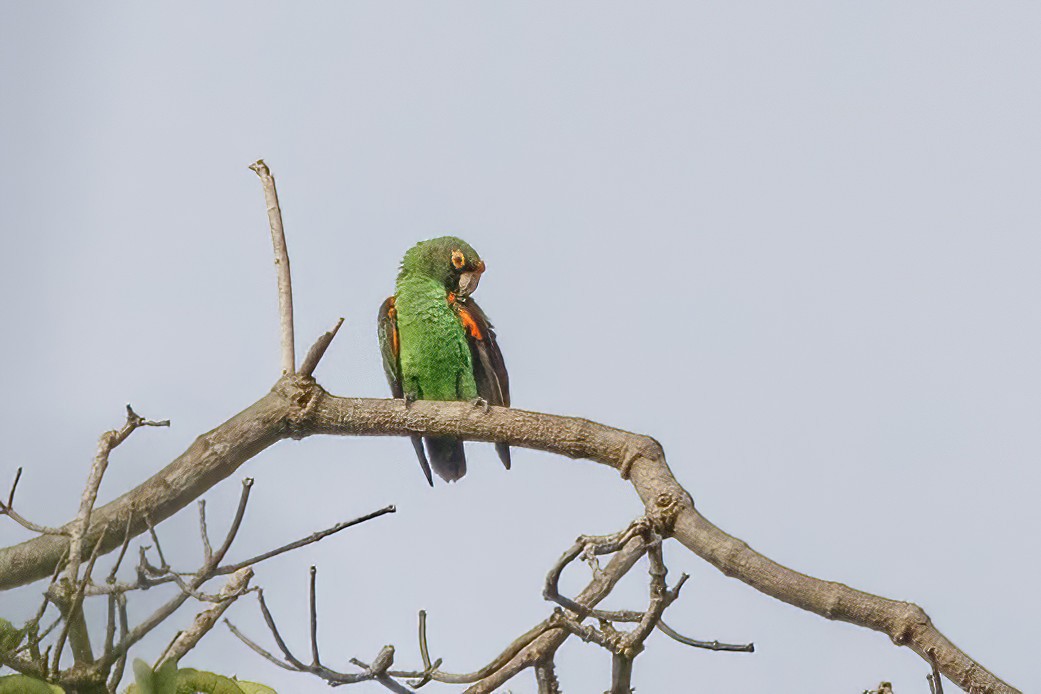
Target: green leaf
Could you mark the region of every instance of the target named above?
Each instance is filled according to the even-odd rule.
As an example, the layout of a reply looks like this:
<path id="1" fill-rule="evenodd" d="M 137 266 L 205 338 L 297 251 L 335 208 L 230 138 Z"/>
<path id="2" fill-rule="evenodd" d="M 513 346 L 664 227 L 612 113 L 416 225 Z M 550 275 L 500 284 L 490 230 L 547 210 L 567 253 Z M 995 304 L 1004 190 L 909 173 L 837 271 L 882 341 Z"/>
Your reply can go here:
<path id="1" fill-rule="evenodd" d="M 173 661 L 165 661 L 154 674 L 155 690 L 157 694 L 178 694 L 178 674 L 177 663 Z"/>
<path id="2" fill-rule="evenodd" d="M 273 689 L 257 683 L 243 682 L 210 672 L 200 671 L 189 668 L 178 669 L 175 663 L 168 661 L 155 673 L 144 661 L 137 659 L 134 663 L 134 671 L 137 682 L 126 690 L 126 694 L 278 694 Z M 22 694 L 21 690 L 12 690 L 10 694 Z M 9 694 L 1 689 L 0 694 Z M 36 692 L 28 692 L 25 694 L 36 694 Z"/>
<path id="3" fill-rule="evenodd" d="M 128 690 L 128 694 L 158 694 L 155 684 L 155 678 L 152 668 L 143 660 L 139 658 L 134 660 L 133 664 L 133 668 L 136 684 L 136 691 L 133 686 Z"/>
<path id="4" fill-rule="evenodd" d="M 0 652 L 9 652 L 17 648 L 21 643 L 25 636 L 26 632 L 26 628 L 18 628 L 6 619 L 0 618 Z"/>
<path id="5" fill-rule="evenodd" d="M 259 683 L 243 681 L 238 681 L 238 685 L 243 694 L 278 694 L 275 690 Z"/>
<path id="6" fill-rule="evenodd" d="M 179 671 L 179 678 L 177 694 L 243 694 L 243 690 L 239 687 L 239 683 L 232 679 L 218 674 L 186 668 Z"/>
<path id="7" fill-rule="evenodd" d="M 63 690 L 59 687 L 27 676 L 18 674 L 0 677 L 0 694 L 63 694 Z"/>

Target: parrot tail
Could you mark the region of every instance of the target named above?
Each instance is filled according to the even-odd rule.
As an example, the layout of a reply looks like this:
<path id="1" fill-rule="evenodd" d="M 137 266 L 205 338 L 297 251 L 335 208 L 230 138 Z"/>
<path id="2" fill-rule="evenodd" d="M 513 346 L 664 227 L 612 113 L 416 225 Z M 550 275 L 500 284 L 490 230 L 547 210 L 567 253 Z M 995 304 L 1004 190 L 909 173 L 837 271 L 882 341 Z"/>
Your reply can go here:
<path id="1" fill-rule="evenodd" d="M 447 482 L 453 482 L 464 476 L 466 472 L 466 462 L 463 442 L 458 439 L 447 437 L 425 437 L 427 452 L 431 466 L 436 473 Z"/>
<path id="2" fill-rule="evenodd" d="M 421 468 L 429 485 L 433 488 L 433 484 L 430 466 L 425 455 L 423 447 L 422 438 L 417 435 L 412 435 L 411 440 L 421 466 Z"/>
<path id="3" fill-rule="evenodd" d="M 511 467 L 511 457 L 509 445 L 502 443 L 496 443 L 495 448 L 502 463 L 508 471 Z"/>

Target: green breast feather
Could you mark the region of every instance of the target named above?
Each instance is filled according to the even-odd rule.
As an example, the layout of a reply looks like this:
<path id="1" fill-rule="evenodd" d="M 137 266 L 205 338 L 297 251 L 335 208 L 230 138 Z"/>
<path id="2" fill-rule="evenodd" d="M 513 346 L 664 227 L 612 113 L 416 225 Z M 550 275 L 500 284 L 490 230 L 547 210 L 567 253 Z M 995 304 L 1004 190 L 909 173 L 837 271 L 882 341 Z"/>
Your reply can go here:
<path id="1" fill-rule="evenodd" d="M 431 400 L 470 400 L 477 397 L 477 390 L 473 375 L 472 359 L 464 330 L 446 298 L 446 289 L 434 280 L 407 277 L 398 282 L 395 303 L 400 343 L 400 360 L 403 390 L 406 396 Z"/>

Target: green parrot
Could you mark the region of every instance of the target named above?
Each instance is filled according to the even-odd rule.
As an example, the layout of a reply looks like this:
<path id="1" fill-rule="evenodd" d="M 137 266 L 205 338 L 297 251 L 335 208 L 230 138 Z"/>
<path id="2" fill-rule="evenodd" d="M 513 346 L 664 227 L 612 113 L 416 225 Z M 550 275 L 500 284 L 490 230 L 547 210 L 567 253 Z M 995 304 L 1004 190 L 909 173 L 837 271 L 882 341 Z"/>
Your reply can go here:
<path id="1" fill-rule="evenodd" d="M 384 368 L 393 396 L 405 400 L 406 406 L 415 400 L 470 401 L 479 406 L 510 406 L 508 374 L 490 321 L 471 296 L 487 266 L 474 249 L 460 238 L 445 236 L 418 243 L 406 252 L 396 281 L 395 294 L 382 303 L 378 318 L 378 335 Z M 426 454 L 421 436 L 412 435 L 412 443 L 428 483 L 433 486 L 431 467 L 443 480 L 451 482 L 459 479 L 467 472 L 463 441 L 449 437 L 425 437 Z M 510 468 L 510 450 L 506 444 L 496 443 L 496 450 L 506 469 Z"/>

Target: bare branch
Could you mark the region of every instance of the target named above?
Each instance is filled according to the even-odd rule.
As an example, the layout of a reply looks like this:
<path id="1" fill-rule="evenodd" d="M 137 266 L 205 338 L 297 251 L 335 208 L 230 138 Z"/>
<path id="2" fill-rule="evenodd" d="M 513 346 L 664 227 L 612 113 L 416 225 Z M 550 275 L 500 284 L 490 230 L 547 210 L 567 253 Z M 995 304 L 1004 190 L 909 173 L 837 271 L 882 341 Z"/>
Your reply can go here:
<path id="1" fill-rule="evenodd" d="M 585 555 L 590 560 L 597 556 L 616 552 L 635 535 L 644 533 L 649 527 L 647 521 L 641 518 L 631 523 L 629 527 L 619 533 L 603 536 L 580 536 L 572 547 L 562 555 L 548 573 L 543 592 L 544 598 L 555 602 L 583 618 L 589 614 L 589 608 L 560 594 L 558 586 L 561 574 L 568 565 L 581 555 Z"/>
<path id="2" fill-rule="evenodd" d="M 289 258 L 279 203 L 274 178 L 264 160 L 259 160 L 249 167 L 257 174 L 261 181 L 267 207 L 267 212 L 272 239 L 277 273 L 280 314 L 281 342 L 281 366 L 283 375 L 295 373 L 295 349 L 292 286 Z"/>
<path id="3" fill-rule="evenodd" d="M 119 622 L 120 644 L 129 636 L 129 631 L 126 600 L 126 596 L 118 593 L 115 597 Z M 114 691 L 118 685 L 122 678 L 127 658 L 127 652 L 124 648 L 116 658 L 109 677 L 108 684 L 109 691 Z M 114 652 L 113 648 L 106 649 L 106 654 Z"/>
<path id="4" fill-rule="evenodd" d="M 205 634 L 209 632 L 227 609 L 233 604 L 235 600 L 246 592 L 249 582 L 253 575 L 252 569 L 244 568 L 235 573 L 222 588 L 218 594 L 219 600 L 216 604 L 198 613 L 190 627 L 177 635 L 166 651 L 155 664 L 154 669 L 158 669 L 167 661 L 177 662 L 193 649 Z"/>
<path id="5" fill-rule="evenodd" d="M 543 661 L 547 654 L 554 653 L 569 635 L 567 629 L 555 628 L 552 618 L 547 620 L 549 629 L 545 629 L 521 648 L 504 664 L 482 678 L 475 684 L 466 690 L 466 694 L 490 694 L 521 671 Z M 584 590 L 574 600 L 588 610 L 593 607 L 608 595 L 617 583 L 646 551 L 647 543 L 643 535 L 636 535 L 629 540 L 612 558 L 605 569 L 593 578 Z"/>
<path id="6" fill-rule="evenodd" d="M 554 664 L 552 657 L 548 657 L 535 664 L 535 673 L 538 690 L 538 694 L 560 694 L 559 682 L 556 678 Z"/>
<path id="7" fill-rule="evenodd" d="M 244 516 L 250 493 L 251 488 L 254 482 L 253 478 L 248 477 L 243 479 L 242 484 L 242 489 L 235 515 L 224 540 L 222 544 L 206 563 L 206 567 L 212 571 L 217 567 L 227 553 L 237 534 Z"/>
<path id="8" fill-rule="evenodd" d="M 344 318 L 341 317 L 330 331 L 328 331 L 320 336 L 309 350 L 302 363 L 299 372 L 301 376 L 308 377 L 312 376 L 316 368 L 344 321 Z"/>
<path id="9" fill-rule="evenodd" d="M 212 557 L 213 553 L 208 534 L 206 519 L 206 503 L 204 499 L 198 500 L 198 512 L 201 540 L 204 551 L 204 561 L 209 562 Z"/>
<path id="10" fill-rule="evenodd" d="M 225 618 L 224 622 L 231 632 L 245 644 L 254 651 L 272 663 L 284 669 L 295 672 L 299 672 L 298 668 L 278 658 L 251 640 L 229 621 Z"/>
<path id="11" fill-rule="evenodd" d="M 272 616 L 266 604 L 262 590 L 258 590 L 257 595 L 263 617 L 286 661 L 299 670 L 306 671 L 307 667 L 291 653 L 282 637 Z"/>
<path id="12" fill-rule="evenodd" d="M 169 569 L 169 565 L 165 558 L 164 554 L 162 550 L 160 541 L 153 525 L 146 513 L 145 520 L 157 554 L 160 562 L 158 569 L 161 571 L 165 571 Z M 143 547 L 142 549 L 142 559 L 144 556 Z"/>
<path id="13" fill-rule="evenodd" d="M 631 681 L 633 665 L 633 659 L 620 654 L 614 654 L 612 658 L 612 684 L 608 694 L 632 694 Z"/>
<path id="14" fill-rule="evenodd" d="M 487 414 L 465 403 L 418 401 L 406 409 L 399 400 L 332 397 L 311 380 L 286 377 L 256 403 L 196 441 L 185 453 L 136 489 L 97 510 L 89 532 L 98 533 L 103 521 L 122 527 L 133 507 L 149 509 L 152 519 L 159 522 L 190 503 L 253 456 L 280 439 L 320 435 L 450 435 L 466 439 L 495 442 L 557 453 L 572 458 L 587 458 L 619 470 L 627 460 L 630 480 L 662 537 L 672 537 L 725 574 L 739 579 L 761 592 L 824 617 L 853 623 L 888 635 L 896 644 L 908 646 L 925 659 L 933 648 L 939 672 L 964 689 L 989 694 L 1002 694 L 1017 691 L 971 658 L 938 631 L 924 611 L 916 605 L 880 597 L 794 571 L 752 550 L 746 543 L 725 533 L 701 515 L 672 474 L 660 445 L 652 439 L 579 418 L 557 416 L 492 406 Z M 0 550 L 0 590 L 45 577 L 69 546 L 66 537 L 46 535 Z M 116 548 L 123 539 L 114 534 L 103 541 L 102 552 Z M 135 535 L 147 529 L 135 516 L 131 529 Z"/>
<path id="15" fill-rule="evenodd" d="M 218 564 L 222 561 L 237 533 L 243 518 L 253 482 L 252 478 L 245 478 L 242 483 L 242 491 L 236 512 L 226 537 L 220 548 L 186 584 L 181 582 L 179 577 L 169 571 L 169 567 L 163 567 L 163 571 L 172 576 L 182 585 L 182 590 L 129 632 L 124 634 L 117 646 L 106 652 L 99 661 L 101 670 L 107 667 L 117 658 L 125 657 L 127 650 L 177 610 L 188 598 L 198 594 L 198 589 L 213 576 Z M 143 551 L 141 556 L 144 570 L 150 571 L 155 569 L 148 566 Z M 143 572 L 139 568 L 139 581 L 144 579 Z M 158 540 L 154 534 L 153 539 Z"/>
<path id="16" fill-rule="evenodd" d="M 213 577 L 232 574 L 243 568 L 254 566 L 258 563 L 293 550 L 319 541 L 343 530 L 386 514 L 396 512 L 395 505 L 390 505 L 346 522 L 339 523 L 331 527 L 242 561 L 218 567 L 211 572 Z M 188 586 L 178 579 L 182 576 L 172 571 L 164 571 L 158 567 L 152 567 L 144 558 L 139 571 L 138 581 L 131 583 L 116 583 L 113 576 L 106 586 L 88 586 L 87 595 L 102 595 L 148 588 L 171 582 L 183 583 L 182 590 Z"/>
<path id="17" fill-rule="evenodd" d="M 53 659 L 52 670 L 57 673 L 66 638 L 70 639 L 76 665 L 88 665 L 93 663 L 94 659 L 88 631 L 82 608 L 84 593 L 100 551 L 101 540 L 104 535 L 104 530 L 94 546 L 82 579 L 72 586 L 65 578 L 51 586 L 53 593 L 51 597 L 61 611 L 64 619 L 64 624 L 55 645 Z"/>
<path id="18" fill-rule="evenodd" d="M 751 653 L 755 651 L 754 643 L 742 644 L 732 644 L 720 643 L 717 639 L 711 642 L 694 640 L 679 633 L 670 627 L 660 619 L 656 627 L 670 637 L 680 643 L 693 647 L 716 651 L 741 652 L 746 652 Z"/>
<path id="19" fill-rule="evenodd" d="M 221 575 L 233 572 L 246 566 L 251 566 L 284 553 L 319 541 L 329 536 L 351 527 L 389 513 L 395 513 L 397 508 L 393 505 L 389 505 L 375 511 L 345 522 L 339 523 L 327 529 L 312 534 L 306 537 L 287 544 L 275 549 L 255 556 L 240 562 L 227 566 L 218 568 L 214 575 Z"/>
<path id="20" fill-rule="evenodd" d="M 321 663 L 317 638 L 317 617 L 316 594 L 316 567 L 312 565 L 309 571 L 310 576 L 309 585 L 309 613 L 310 638 L 312 654 L 312 664 L 319 667 Z"/>
<path id="21" fill-rule="evenodd" d="M 23 471 L 22 467 L 17 467 L 16 475 L 11 487 L 6 504 L 0 503 L 0 515 L 6 515 L 23 527 L 30 531 L 45 535 L 64 535 L 68 533 L 63 529 L 49 527 L 34 523 L 25 518 L 15 511 L 13 507 L 15 492 Z"/>
<path id="22" fill-rule="evenodd" d="M 8 498 L 6 506 L 9 508 L 13 507 L 13 502 L 17 486 L 20 480 L 23 471 L 23 467 L 17 467 L 16 475 L 11 487 Z"/>
<path id="23" fill-rule="evenodd" d="M 166 420 L 156 422 L 145 419 L 135 413 L 130 404 L 126 404 L 126 421 L 120 429 L 106 432 L 99 439 L 97 450 L 83 493 L 78 515 L 68 528 L 70 540 L 69 560 L 66 569 L 66 579 L 70 585 L 76 584 L 79 577 L 79 569 L 84 549 L 84 545 L 91 520 L 91 516 L 103 476 L 107 468 L 111 451 L 122 443 L 133 431 L 142 426 L 169 427 L 170 421 Z"/>
<path id="24" fill-rule="evenodd" d="M 134 514 L 130 513 L 127 517 L 126 525 L 124 533 L 124 538 L 117 558 L 111 569 L 109 574 L 106 579 L 106 584 L 111 584 L 115 583 L 117 573 L 128 549 L 131 538 L 131 522 Z"/>

